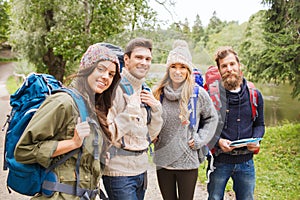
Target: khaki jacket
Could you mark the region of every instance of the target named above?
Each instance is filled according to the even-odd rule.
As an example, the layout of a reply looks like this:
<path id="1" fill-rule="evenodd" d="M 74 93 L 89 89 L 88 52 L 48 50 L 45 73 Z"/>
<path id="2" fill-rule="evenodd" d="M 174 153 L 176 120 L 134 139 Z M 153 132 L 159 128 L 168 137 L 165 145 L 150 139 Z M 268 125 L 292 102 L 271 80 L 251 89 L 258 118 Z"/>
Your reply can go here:
<path id="1" fill-rule="evenodd" d="M 46 168 L 62 156 L 51 158 L 51 156 L 57 148 L 58 141 L 72 138 L 74 134 L 74 130 L 79 114 L 77 107 L 71 96 L 63 92 L 61 92 L 48 97 L 35 114 L 28 125 L 18 143 L 15 150 L 15 157 L 17 161 L 25 164 L 38 163 Z M 93 148 L 92 141 L 97 133 L 92 129 L 91 133 L 85 140 L 85 144 L 83 148 L 80 165 L 80 188 L 95 189 L 99 181 L 101 173 L 99 160 L 95 160 L 93 154 Z M 76 162 L 78 154 L 75 154 L 73 157 L 69 158 L 66 162 L 54 169 L 54 171 L 58 178 L 59 182 L 67 184 L 74 185 L 76 180 L 75 171 Z M 42 196 L 33 197 L 33 199 L 78 199 L 80 198 L 57 192 L 50 198 Z M 101 152 L 102 144 L 103 140 L 101 135 L 99 135 L 99 152 Z M 90 116 L 90 118 L 95 119 L 95 116 Z"/>

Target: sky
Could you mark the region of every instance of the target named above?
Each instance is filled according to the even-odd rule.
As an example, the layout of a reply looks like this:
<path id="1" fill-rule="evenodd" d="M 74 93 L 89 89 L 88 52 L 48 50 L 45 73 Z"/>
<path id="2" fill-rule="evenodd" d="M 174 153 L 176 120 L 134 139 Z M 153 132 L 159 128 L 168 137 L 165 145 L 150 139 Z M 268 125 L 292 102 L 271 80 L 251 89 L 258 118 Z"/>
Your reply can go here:
<path id="1" fill-rule="evenodd" d="M 164 7 L 155 2 L 155 0 L 150 0 L 150 5 L 154 10 L 158 12 L 158 19 L 166 21 L 168 25 L 174 22 L 178 22 L 179 21 L 184 22 L 186 17 L 188 20 L 191 27 L 193 25 L 197 14 L 199 14 L 202 25 L 206 27 L 209 22 L 209 19 L 213 16 L 213 12 L 216 11 L 216 16 L 223 21 L 238 21 L 240 24 L 244 22 L 248 21 L 250 16 L 263 9 L 267 9 L 267 6 L 263 5 L 260 2 L 263 0 L 176 0 L 175 8 L 169 6 L 169 10 L 172 12 L 173 20 L 170 14 L 166 11 Z"/>

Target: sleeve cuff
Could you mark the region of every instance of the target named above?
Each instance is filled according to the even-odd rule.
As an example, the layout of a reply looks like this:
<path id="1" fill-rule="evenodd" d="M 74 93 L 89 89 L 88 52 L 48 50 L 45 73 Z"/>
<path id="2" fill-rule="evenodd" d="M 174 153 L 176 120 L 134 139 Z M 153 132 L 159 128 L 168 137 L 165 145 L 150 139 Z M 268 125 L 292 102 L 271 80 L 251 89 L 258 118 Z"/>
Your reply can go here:
<path id="1" fill-rule="evenodd" d="M 37 162 L 41 165 L 46 168 L 50 166 L 52 159 L 51 157 L 55 151 L 57 147 L 58 143 L 58 141 L 48 141 L 44 143 L 43 143 L 39 149 L 39 150 L 37 154 Z"/>

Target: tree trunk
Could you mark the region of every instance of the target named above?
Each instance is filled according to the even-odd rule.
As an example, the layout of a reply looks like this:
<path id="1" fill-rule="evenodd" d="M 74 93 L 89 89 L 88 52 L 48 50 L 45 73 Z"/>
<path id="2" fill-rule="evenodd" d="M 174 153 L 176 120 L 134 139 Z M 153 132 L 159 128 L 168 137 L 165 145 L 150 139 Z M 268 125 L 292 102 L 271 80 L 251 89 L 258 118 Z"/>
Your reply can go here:
<path id="1" fill-rule="evenodd" d="M 52 75 L 58 80 L 62 82 L 63 82 L 64 72 L 65 74 L 65 67 L 66 63 L 63 59 L 63 56 L 61 55 L 54 55 L 53 50 L 52 48 L 48 48 L 48 50 L 44 56 L 43 57 L 43 62 L 48 68 L 48 73 Z M 54 18 L 53 10 L 46 10 L 44 14 L 45 22 L 47 31 L 50 32 L 51 28 L 52 27 L 56 24 Z"/>
<path id="2" fill-rule="evenodd" d="M 53 50 L 54 49 L 48 49 L 47 53 L 43 56 L 43 60 L 44 64 L 48 67 L 48 70 L 49 74 L 53 75 L 56 79 L 62 82 L 63 82 L 64 72 L 65 74 L 65 67 L 66 63 L 63 59 L 63 56 L 59 55 L 58 56 L 54 55 Z"/>

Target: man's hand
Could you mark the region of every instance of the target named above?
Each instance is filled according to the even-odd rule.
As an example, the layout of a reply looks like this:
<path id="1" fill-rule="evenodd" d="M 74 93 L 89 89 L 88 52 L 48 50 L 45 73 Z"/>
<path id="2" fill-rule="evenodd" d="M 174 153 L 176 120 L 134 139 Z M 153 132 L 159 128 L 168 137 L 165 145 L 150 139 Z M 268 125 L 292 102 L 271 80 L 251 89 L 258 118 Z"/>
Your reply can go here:
<path id="1" fill-rule="evenodd" d="M 154 97 L 153 93 L 146 90 L 142 90 L 140 95 L 141 101 L 141 102 L 146 104 L 150 106 L 151 107 L 152 107 L 158 104 L 160 102 Z"/>
<path id="2" fill-rule="evenodd" d="M 228 146 L 232 143 L 231 142 L 230 140 L 220 138 L 218 143 L 223 152 L 230 152 L 234 149 L 237 147 L 232 147 Z"/>
<path id="3" fill-rule="evenodd" d="M 250 151 L 257 152 L 257 154 L 260 148 L 260 143 L 259 142 L 257 143 L 251 143 L 247 144 L 247 149 Z"/>

